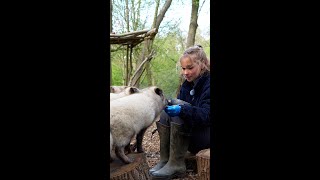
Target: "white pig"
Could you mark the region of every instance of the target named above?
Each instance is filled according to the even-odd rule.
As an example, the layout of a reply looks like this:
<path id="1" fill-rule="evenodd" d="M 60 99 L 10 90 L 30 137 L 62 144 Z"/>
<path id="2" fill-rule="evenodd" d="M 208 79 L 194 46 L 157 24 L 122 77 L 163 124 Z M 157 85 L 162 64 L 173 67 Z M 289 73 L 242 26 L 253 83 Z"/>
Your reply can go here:
<path id="1" fill-rule="evenodd" d="M 114 146 L 116 156 L 125 163 L 130 163 L 133 161 L 124 154 L 124 147 L 128 145 L 133 137 L 138 134 L 143 134 L 148 127 L 153 123 L 167 104 L 167 101 L 163 94 L 163 92 L 159 87 L 153 86 L 141 90 L 141 92 L 137 93 L 114 100 L 110 102 L 110 148 L 110 157 L 112 162 L 112 150 Z"/>

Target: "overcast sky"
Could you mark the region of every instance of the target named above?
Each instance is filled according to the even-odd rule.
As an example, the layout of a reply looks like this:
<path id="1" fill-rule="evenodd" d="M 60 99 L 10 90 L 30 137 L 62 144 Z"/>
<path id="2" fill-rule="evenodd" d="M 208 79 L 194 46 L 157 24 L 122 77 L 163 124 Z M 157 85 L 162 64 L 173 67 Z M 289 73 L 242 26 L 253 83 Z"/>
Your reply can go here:
<path id="1" fill-rule="evenodd" d="M 177 20 L 181 19 L 179 20 L 181 21 L 180 28 L 183 33 L 186 34 L 188 33 L 191 15 L 191 8 L 192 8 L 191 4 L 191 0 L 181 2 L 173 1 L 169 9 L 166 13 L 165 17 L 162 24 L 165 24 L 166 21 Z M 209 0 L 205 0 L 205 3 L 203 4 L 204 0 L 200 0 L 200 6 L 202 6 L 200 13 L 198 17 L 198 28 L 201 29 L 202 33 L 203 36 L 208 37 L 210 34 L 210 2 Z"/>
<path id="2" fill-rule="evenodd" d="M 191 10 L 192 6 L 191 4 L 192 0 L 173 0 L 170 7 L 166 13 L 164 18 L 162 22 L 161 23 L 162 26 L 168 22 L 176 22 L 181 21 L 180 25 L 180 29 L 183 33 L 183 34 L 187 35 L 189 27 L 191 14 Z M 202 36 L 207 37 L 210 35 L 210 0 L 200 0 L 200 6 L 201 10 L 199 15 L 198 16 L 198 29 L 201 29 L 202 35 Z M 141 10 L 141 14 L 142 22 L 144 18 L 147 22 L 146 27 L 146 29 L 150 28 L 153 20 L 153 16 L 155 7 L 154 8 L 155 2 L 152 6 L 148 6 L 144 9 Z M 116 21 L 113 25 L 114 30 L 117 31 L 117 28 L 121 28 L 121 26 L 117 26 L 117 22 Z M 164 3 L 164 1 L 162 1 L 159 10 L 159 12 Z M 205 2 L 204 4 L 202 3 Z"/>
<path id="3" fill-rule="evenodd" d="M 172 5 L 168 11 L 166 15 L 167 18 L 176 18 L 181 20 L 180 28 L 183 32 L 187 33 L 189 28 L 190 21 L 191 15 L 191 8 L 192 8 L 191 4 L 191 0 L 189 0 L 184 2 L 184 5 L 180 4 L 172 4 Z M 203 0 L 200 0 L 200 6 L 202 6 L 200 13 L 198 17 L 198 28 L 199 28 L 203 31 L 209 31 L 210 29 L 210 2 L 209 0 L 205 0 L 205 2 L 202 7 Z"/>

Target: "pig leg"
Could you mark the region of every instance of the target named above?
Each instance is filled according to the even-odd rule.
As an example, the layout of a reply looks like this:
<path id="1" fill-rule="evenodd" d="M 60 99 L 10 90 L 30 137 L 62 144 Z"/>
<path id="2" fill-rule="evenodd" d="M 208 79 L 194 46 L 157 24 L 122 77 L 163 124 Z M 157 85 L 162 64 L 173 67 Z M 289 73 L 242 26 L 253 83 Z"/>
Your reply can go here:
<path id="1" fill-rule="evenodd" d="M 120 160 L 126 164 L 132 163 L 134 161 L 132 160 L 124 154 L 124 146 L 120 147 L 115 147 L 115 152 L 117 156 Z"/>
<path id="2" fill-rule="evenodd" d="M 125 154 L 129 154 L 135 151 L 137 147 L 136 148 L 137 144 L 136 142 L 132 144 L 127 144 L 129 145 L 125 146 Z"/>
<path id="3" fill-rule="evenodd" d="M 129 154 L 135 151 L 136 147 L 136 142 L 133 144 L 131 144 L 131 140 L 128 145 L 125 146 L 125 154 Z"/>
<path id="4" fill-rule="evenodd" d="M 131 146 L 130 143 L 129 144 L 125 146 L 125 154 L 131 154 L 129 153 L 133 152 L 131 148 L 129 147 Z"/>
<path id="5" fill-rule="evenodd" d="M 144 151 L 142 145 L 143 138 L 146 130 L 148 128 L 145 128 L 143 129 L 137 134 L 136 139 L 136 144 L 137 152 L 139 153 L 143 153 Z"/>

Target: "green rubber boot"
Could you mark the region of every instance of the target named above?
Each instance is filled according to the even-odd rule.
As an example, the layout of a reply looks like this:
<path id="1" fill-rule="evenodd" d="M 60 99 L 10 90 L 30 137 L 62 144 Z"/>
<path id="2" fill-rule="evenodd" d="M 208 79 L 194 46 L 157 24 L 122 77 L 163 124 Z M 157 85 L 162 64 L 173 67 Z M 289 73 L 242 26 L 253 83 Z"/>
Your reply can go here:
<path id="1" fill-rule="evenodd" d="M 189 143 L 189 138 L 184 132 L 182 126 L 171 122 L 170 144 L 170 151 L 169 160 L 165 166 L 159 170 L 154 172 L 151 175 L 153 180 L 154 179 L 167 179 L 180 178 L 185 176 L 186 174 L 185 155 L 188 149 Z"/>
<path id="2" fill-rule="evenodd" d="M 169 158 L 170 139 L 170 126 L 167 126 L 162 124 L 158 122 L 156 122 L 157 128 L 159 134 L 160 140 L 160 160 L 157 164 L 156 166 L 149 170 L 150 175 L 151 174 L 156 171 L 162 168 L 168 162 Z"/>

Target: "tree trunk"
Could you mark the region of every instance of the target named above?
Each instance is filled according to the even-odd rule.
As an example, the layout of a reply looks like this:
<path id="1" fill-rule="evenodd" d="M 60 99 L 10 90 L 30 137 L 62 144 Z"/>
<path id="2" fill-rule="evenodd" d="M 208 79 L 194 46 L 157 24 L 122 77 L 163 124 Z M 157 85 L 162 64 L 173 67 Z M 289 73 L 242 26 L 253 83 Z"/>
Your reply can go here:
<path id="1" fill-rule="evenodd" d="M 195 38 L 196 32 L 198 26 L 197 22 L 198 18 L 199 0 L 192 0 L 192 7 L 190 23 L 189 28 L 187 40 L 186 48 L 193 46 L 195 42 Z"/>
<path id="2" fill-rule="evenodd" d="M 135 161 L 129 164 L 125 164 L 121 161 L 119 159 L 115 159 L 111 164 L 110 162 L 110 180 L 146 180 L 151 179 L 151 178 L 149 174 L 149 166 L 148 166 L 146 158 L 145 153 L 129 153 L 131 154 L 126 155 Z"/>
<path id="3" fill-rule="evenodd" d="M 199 0 L 192 0 L 192 5 L 191 16 L 189 28 L 187 40 L 186 48 L 188 48 L 194 45 L 195 41 L 195 37 L 197 28 L 198 26 L 197 22 L 198 18 Z M 176 95 L 178 95 L 180 91 L 181 86 L 184 80 L 183 77 L 180 76 L 179 81 L 179 85 L 176 92 Z"/>
<path id="4" fill-rule="evenodd" d="M 150 63 L 147 63 L 146 66 L 146 73 L 148 84 L 148 86 L 152 86 L 153 84 L 152 77 L 152 73 Z"/>
<path id="5" fill-rule="evenodd" d="M 130 30 L 129 26 L 130 28 L 129 23 L 129 4 L 128 0 L 124 1 L 126 2 L 125 17 L 125 19 L 127 31 L 128 33 Z"/>
<path id="6" fill-rule="evenodd" d="M 129 69 L 130 65 L 129 64 L 129 58 L 130 60 L 129 53 L 130 47 L 131 46 L 127 45 L 127 50 L 126 48 L 127 52 L 126 57 L 125 70 L 124 68 L 125 72 L 125 84 L 127 87 L 129 80 L 130 77 L 129 76 Z"/>
<path id="7" fill-rule="evenodd" d="M 132 7 L 131 8 L 131 13 L 133 18 L 132 23 L 132 27 L 133 31 L 137 31 L 139 26 L 140 13 L 141 1 L 142 0 L 138 0 L 138 1 L 136 4 L 134 0 L 131 0 Z M 134 5 L 137 4 L 137 7 Z"/>
<path id="8" fill-rule="evenodd" d="M 156 6 L 154 16 L 152 27 L 155 28 L 156 27 L 157 17 L 159 7 L 160 3 L 160 0 L 157 0 L 156 2 Z"/>
<path id="9" fill-rule="evenodd" d="M 156 19 L 156 22 L 154 28 L 156 28 L 158 30 L 161 23 L 165 15 L 165 14 L 170 6 L 172 1 L 173 0 L 166 0 L 165 4 L 164 5 Z"/>
<path id="10" fill-rule="evenodd" d="M 110 2 L 110 33 L 112 33 L 112 0 Z M 109 61 L 110 65 L 110 87 L 112 84 L 112 67 L 111 58 L 109 59 L 110 63 Z M 111 49 L 111 44 L 109 45 L 110 47 L 110 51 Z"/>

